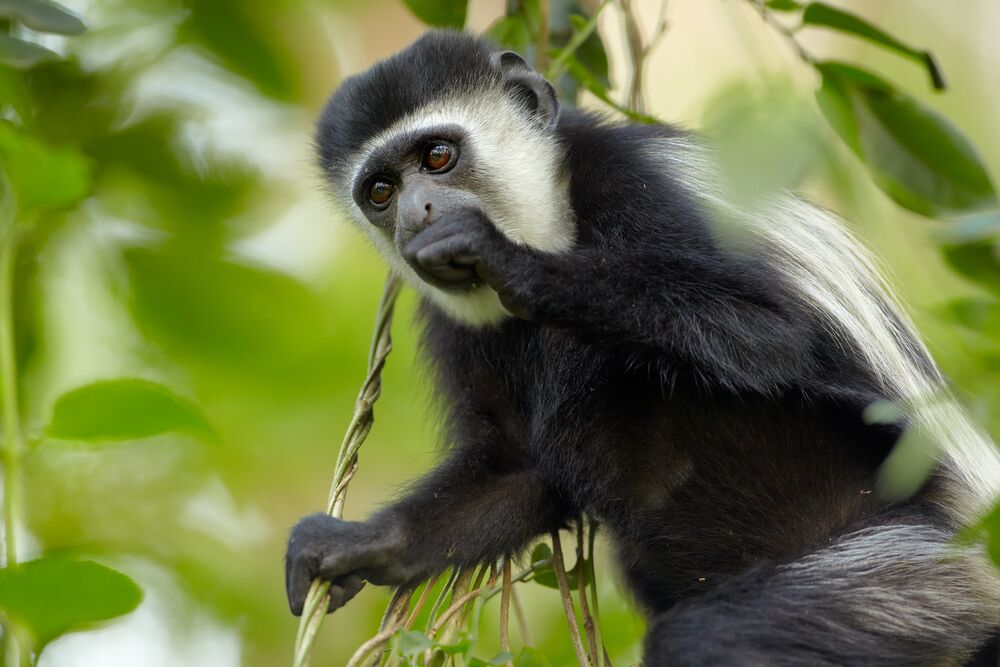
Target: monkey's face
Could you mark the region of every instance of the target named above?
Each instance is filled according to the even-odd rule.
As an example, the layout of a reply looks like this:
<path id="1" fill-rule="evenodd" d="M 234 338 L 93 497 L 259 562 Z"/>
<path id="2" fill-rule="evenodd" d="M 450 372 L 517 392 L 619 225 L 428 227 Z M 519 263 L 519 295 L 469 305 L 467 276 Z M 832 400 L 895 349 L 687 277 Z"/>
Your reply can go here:
<path id="1" fill-rule="evenodd" d="M 393 269 L 450 314 L 470 324 L 493 324 L 506 314 L 494 291 L 480 281 L 470 257 L 455 256 L 446 262 L 422 262 L 408 249 L 420 234 L 442 221 L 473 214 L 486 217 L 496 230 L 515 243 L 550 252 L 566 251 L 574 242 L 575 226 L 568 197 L 568 176 L 556 132 L 558 106 L 553 88 L 514 54 L 487 51 L 471 68 L 479 77 L 451 86 L 442 70 L 447 68 L 420 50 L 426 39 L 409 48 L 405 61 L 394 58 L 345 83 L 346 92 L 336 94 L 327 107 L 318 137 L 321 156 L 338 198 L 384 256 Z M 420 104 L 404 114 L 385 114 L 392 122 L 371 132 L 357 147 L 335 145 L 350 123 L 373 125 L 358 103 L 372 104 L 371 113 L 407 94 Z M 443 81 L 439 95 L 425 80 L 419 94 L 377 88 L 387 67 L 412 77 Z M 345 159 L 335 153 L 350 150 Z"/>

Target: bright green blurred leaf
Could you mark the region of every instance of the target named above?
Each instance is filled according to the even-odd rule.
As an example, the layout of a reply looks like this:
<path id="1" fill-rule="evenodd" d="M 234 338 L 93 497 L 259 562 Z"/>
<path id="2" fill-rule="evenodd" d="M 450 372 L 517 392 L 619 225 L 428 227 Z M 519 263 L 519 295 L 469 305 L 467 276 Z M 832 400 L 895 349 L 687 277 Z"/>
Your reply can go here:
<path id="1" fill-rule="evenodd" d="M 53 51 L 33 43 L 14 38 L 0 32 L 0 65 L 5 65 L 15 69 L 29 69 L 45 62 L 58 60 L 62 57 Z"/>
<path id="2" fill-rule="evenodd" d="M 205 435 L 211 435 L 211 429 L 196 407 L 188 401 L 178 396 L 162 385 L 142 379 L 127 378 L 95 382 L 63 394 L 55 402 L 52 420 L 46 431 L 49 437 L 70 440 L 93 441 L 111 441 L 139 439 L 176 431 Z"/>
<path id="3" fill-rule="evenodd" d="M 126 250 L 124 256 L 130 279 L 132 313 L 141 330 L 170 353 L 210 368 L 233 373 L 247 379 L 282 380 L 301 385 L 305 380 L 330 371 L 325 365 L 332 356 L 330 329 L 324 317 L 328 308 L 309 287 L 289 276 L 249 262 L 221 258 L 192 244 L 177 243 L 154 248 L 134 247 Z M 345 326 L 370 326 L 366 318 L 361 322 L 345 321 Z"/>
<path id="4" fill-rule="evenodd" d="M 31 635 L 35 649 L 39 650 L 52 640 L 70 631 L 84 629 L 98 622 L 115 618 L 128 613 L 137 607 L 142 597 L 141 590 L 130 578 L 116 571 L 93 562 L 72 560 L 61 557 L 45 557 L 9 568 L 0 569 L 0 607 L 6 615 Z"/>
<path id="5" fill-rule="evenodd" d="M 0 169 L 4 170 L 13 188 L 17 204 L 16 214 L 19 220 L 24 220 L 39 212 L 69 207 L 86 196 L 90 187 L 90 177 L 88 165 L 84 157 L 73 150 L 52 147 L 35 138 L 21 132 L 10 123 L 0 122 Z"/>
<path id="6" fill-rule="evenodd" d="M 181 38 L 211 52 L 232 72 L 252 82 L 263 94 L 280 100 L 293 101 L 301 94 L 301 63 L 297 61 L 282 29 L 275 25 L 276 18 L 289 8 L 285 7 L 276 8 L 272 2 L 249 2 L 245 0 L 182 0 L 187 16 L 177 32 Z"/>
<path id="7" fill-rule="evenodd" d="M 507 651 L 505 651 L 498 654 L 488 661 L 477 658 L 471 658 L 467 663 L 467 667 L 484 667 L 502 665 L 513 659 L 513 654 Z"/>
<path id="8" fill-rule="evenodd" d="M 843 63 L 825 62 L 816 65 L 823 77 L 822 87 L 817 93 L 817 100 L 825 116 L 844 141 L 867 165 L 876 183 L 899 204 L 909 209 L 933 217 L 997 207 L 997 198 L 985 168 L 972 145 L 949 121 L 871 73 Z"/>
<path id="9" fill-rule="evenodd" d="M 911 497 L 922 488 L 939 463 L 940 448 L 927 431 L 917 423 L 907 428 L 881 466 L 879 471 L 878 486 L 880 496 L 891 501 L 900 501 Z"/>
<path id="10" fill-rule="evenodd" d="M 749 202 L 772 193 L 797 186 L 817 161 L 823 148 L 814 110 L 788 82 L 774 81 L 765 86 L 741 84 L 726 87 L 712 99 L 707 108 L 704 121 L 705 132 L 715 148 L 729 192 L 740 202 Z"/>
<path id="11" fill-rule="evenodd" d="M 947 245 L 942 247 L 943 254 L 947 262 L 961 275 L 990 289 L 996 293 L 1000 293 L 1000 241 L 988 240 L 956 245 Z"/>
<path id="12" fill-rule="evenodd" d="M 551 663 L 541 651 L 531 647 L 523 647 L 516 658 L 515 667 L 551 667 Z"/>
<path id="13" fill-rule="evenodd" d="M 801 9 L 803 5 L 795 0 L 767 0 L 766 4 L 768 8 L 777 11 L 797 11 Z"/>
<path id="14" fill-rule="evenodd" d="M 465 23 L 467 8 L 467 0 L 402 0 L 412 13 L 425 23 L 434 27 L 445 28 L 462 29 Z"/>
<path id="15" fill-rule="evenodd" d="M 498 45 L 517 51 L 523 52 L 532 40 L 532 35 L 523 14 L 519 13 L 514 15 L 504 17 L 493 23 L 487 31 L 487 36 Z"/>
<path id="16" fill-rule="evenodd" d="M 949 301 L 944 307 L 944 314 L 947 318 L 975 331 L 990 332 L 1000 332 L 1000 300 L 983 297 L 966 297 Z"/>
<path id="17" fill-rule="evenodd" d="M 399 633 L 398 640 L 398 647 L 401 653 L 405 656 L 415 656 L 428 649 L 432 648 L 436 645 L 432 640 L 422 633 L 414 630 Z"/>
<path id="18" fill-rule="evenodd" d="M 926 67 L 931 78 L 933 86 L 939 90 L 944 89 L 946 84 L 942 73 L 932 54 L 928 51 L 915 49 L 905 44 L 873 25 L 853 14 L 843 11 L 821 2 L 814 2 L 807 6 L 802 17 L 803 25 L 829 28 L 857 36 L 899 53 L 920 63 Z"/>
<path id="19" fill-rule="evenodd" d="M 0 0 L 0 19 L 15 19 L 32 29 L 42 32 L 70 35 L 75 35 L 84 32 L 86 28 L 82 21 L 75 15 L 60 5 L 44 0 Z"/>
<path id="20" fill-rule="evenodd" d="M 867 424 L 878 424 L 885 425 L 898 424 L 904 421 L 907 416 L 905 411 L 901 405 L 895 401 L 885 400 L 877 400 L 866 406 L 863 412 L 863 421 Z"/>

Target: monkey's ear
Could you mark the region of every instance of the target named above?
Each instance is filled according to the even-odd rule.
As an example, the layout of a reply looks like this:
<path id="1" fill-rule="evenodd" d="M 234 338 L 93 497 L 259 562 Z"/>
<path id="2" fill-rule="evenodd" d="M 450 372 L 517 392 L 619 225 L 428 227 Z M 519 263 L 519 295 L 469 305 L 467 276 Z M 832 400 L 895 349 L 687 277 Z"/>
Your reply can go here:
<path id="1" fill-rule="evenodd" d="M 555 88 L 543 77 L 532 69 L 519 54 L 511 51 L 505 51 L 494 54 L 494 64 L 500 71 L 504 79 L 507 90 L 525 103 L 535 120 L 545 129 L 554 129 L 558 121 L 560 107 Z"/>

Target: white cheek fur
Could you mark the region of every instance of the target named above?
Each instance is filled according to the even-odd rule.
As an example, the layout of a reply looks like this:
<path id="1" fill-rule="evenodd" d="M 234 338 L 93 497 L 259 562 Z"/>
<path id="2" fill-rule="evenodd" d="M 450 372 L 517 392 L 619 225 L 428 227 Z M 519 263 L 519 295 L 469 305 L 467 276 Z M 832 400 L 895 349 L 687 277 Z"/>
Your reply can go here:
<path id="1" fill-rule="evenodd" d="M 471 150 L 495 186 L 492 194 L 481 198 L 483 210 L 499 231 L 513 242 L 548 252 L 566 251 L 575 241 L 575 223 L 570 206 L 568 175 L 562 165 L 562 153 L 556 141 L 527 117 L 522 109 L 506 96 L 498 93 L 470 98 L 437 100 L 432 108 L 418 109 L 367 142 L 350 161 L 360 166 L 382 145 L 400 135 L 442 125 L 458 125 L 466 130 Z M 392 241 L 372 226 L 350 195 L 356 172 L 340 184 L 337 194 L 395 272 L 454 319 L 472 326 L 493 326 L 508 316 L 495 292 L 487 286 L 463 294 L 451 294 L 435 288 L 421 279 L 399 254 Z"/>

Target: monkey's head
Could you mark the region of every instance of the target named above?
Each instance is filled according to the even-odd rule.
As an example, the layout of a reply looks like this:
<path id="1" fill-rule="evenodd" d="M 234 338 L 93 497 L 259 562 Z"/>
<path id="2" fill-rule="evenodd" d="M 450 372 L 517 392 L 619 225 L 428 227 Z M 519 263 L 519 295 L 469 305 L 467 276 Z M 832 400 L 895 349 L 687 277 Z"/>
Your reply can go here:
<path id="1" fill-rule="evenodd" d="M 513 242 L 549 252 L 564 250 L 573 244 L 575 227 L 568 196 L 568 175 L 556 130 L 560 110 L 554 88 L 513 52 L 497 50 L 484 40 L 463 33 L 435 31 L 425 35 L 407 49 L 344 81 L 328 102 L 317 124 L 316 143 L 323 175 L 337 199 L 374 242 L 394 270 L 450 314 L 474 325 L 499 321 L 505 314 L 494 290 L 478 281 L 473 267 L 457 262 L 426 266 L 404 252 L 413 239 L 438 221 L 474 210 L 486 216 L 500 232 Z"/>

